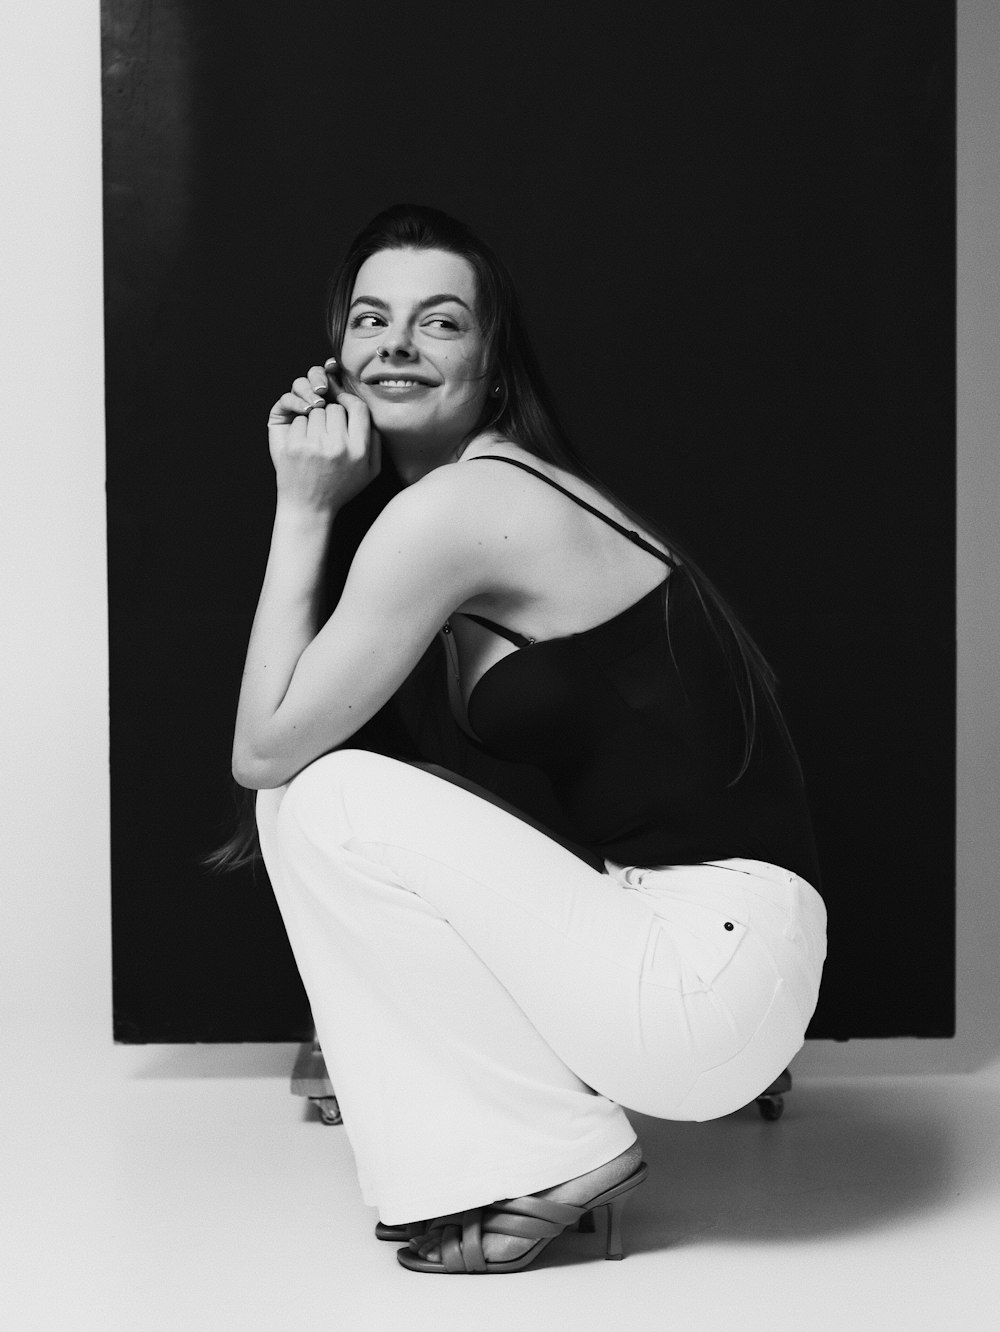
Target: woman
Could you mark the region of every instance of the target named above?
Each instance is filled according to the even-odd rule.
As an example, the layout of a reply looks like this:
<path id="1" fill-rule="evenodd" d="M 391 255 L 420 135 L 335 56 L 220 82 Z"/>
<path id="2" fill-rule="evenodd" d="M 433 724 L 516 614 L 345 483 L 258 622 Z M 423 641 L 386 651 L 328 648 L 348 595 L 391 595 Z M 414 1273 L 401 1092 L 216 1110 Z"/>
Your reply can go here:
<path id="1" fill-rule="evenodd" d="M 500 1272 L 524 1267 L 561 1231 L 598 1207 L 608 1208 L 608 1257 L 620 1257 L 619 1212 L 647 1172 L 623 1105 L 663 1118 L 710 1119 L 745 1105 L 779 1074 L 799 1047 L 816 1002 L 825 946 L 825 916 L 798 768 L 757 649 L 696 566 L 586 473 L 567 450 L 539 384 L 504 268 L 465 227 L 435 210 L 400 205 L 377 217 L 356 240 L 334 284 L 329 315 L 334 357 L 297 379 L 272 409 L 268 431 L 278 496 L 271 549 L 246 661 L 236 726 L 233 775 L 256 791 L 259 838 L 344 1116 L 366 1202 L 380 1208 L 382 1236 L 410 1238 L 398 1260 L 421 1273 Z M 397 692 L 438 635 L 445 645 L 453 716 L 473 746 L 544 771 L 579 846 L 549 835 L 534 822 L 434 770 L 350 747 L 352 738 Z M 403 485 L 364 534 L 333 614 L 321 624 L 323 569 L 345 505 L 377 476 L 385 452 Z"/>

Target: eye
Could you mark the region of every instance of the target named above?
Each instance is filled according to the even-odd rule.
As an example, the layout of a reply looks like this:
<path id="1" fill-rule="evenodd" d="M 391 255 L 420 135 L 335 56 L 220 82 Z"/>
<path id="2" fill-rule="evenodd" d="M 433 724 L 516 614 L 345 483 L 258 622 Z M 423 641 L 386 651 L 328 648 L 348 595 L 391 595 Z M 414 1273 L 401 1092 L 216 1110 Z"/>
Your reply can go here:
<path id="1" fill-rule="evenodd" d="M 350 320 L 350 329 L 369 329 L 378 327 L 380 323 L 385 323 L 381 316 L 371 312 L 357 314 Z"/>
<path id="2" fill-rule="evenodd" d="M 428 332 L 437 336 L 443 335 L 447 337 L 454 335 L 461 335 L 464 330 L 463 325 L 451 317 L 442 315 L 432 315 L 422 321 L 421 327 Z"/>

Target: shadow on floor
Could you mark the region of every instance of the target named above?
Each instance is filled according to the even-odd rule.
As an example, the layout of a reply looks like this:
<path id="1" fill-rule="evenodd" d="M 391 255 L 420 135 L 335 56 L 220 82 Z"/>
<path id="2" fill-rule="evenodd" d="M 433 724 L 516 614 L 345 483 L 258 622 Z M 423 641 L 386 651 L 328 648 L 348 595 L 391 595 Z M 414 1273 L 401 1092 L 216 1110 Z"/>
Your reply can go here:
<path id="1" fill-rule="evenodd" d="M 633 1252 L 673 1248 L 694 1243 L 755 1243 L 807 1241 L 884 1227 L 938 1206 L 954 1187 L 955 1153 L 948 1115 L 923 1101 L 917 1114 L 911 1096 L 926 1098 L 927 1092 L 915 1087 L 851 1083 L 813 1085 L 792 1091 L 785 1116 L 777 1124 L 762 1121 L 752 1106 L 723 1119 L 702 1124 L 678 1123 L 631 1115 L 651 1167 L 651 1177 L 626 1214 Z"/>

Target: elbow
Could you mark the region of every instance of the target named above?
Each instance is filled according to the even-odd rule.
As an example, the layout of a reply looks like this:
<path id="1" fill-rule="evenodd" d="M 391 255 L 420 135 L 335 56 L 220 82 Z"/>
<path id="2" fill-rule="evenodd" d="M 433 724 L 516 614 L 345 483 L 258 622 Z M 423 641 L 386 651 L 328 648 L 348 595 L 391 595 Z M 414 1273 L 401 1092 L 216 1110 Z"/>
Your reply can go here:
<path id="1" fill-rule="evenodd" d="M 253 791 L 275 788 L 284 784 L 289 777 L 279 775 L 275 772 L 273 764 L 251 753 L 234 750 L 231 770 L 234 781 L 243 788 Z"/>
<path id="2" fill-rule="evenodd" d="M 273 789 L 284 786 L 311 761 L 313 756 L 297 761 L 290 761 L 288 756 L 268 756 L 234 747 L 231 769 L 233 778 L 237 784 L 248 790 L 255 791 Z"/>
<path id="3" fill-rule="evenodd" d="M 267 789 L 267 783 L 262 777 L 260 773 L 244 762 L 233 762 L 232 769 L 232 776 L 237 785 L 247 790 L 252 791 Z"/>
<path id="4" fill-rule="evenodd" d="M 326 745 L 321 748 L 304 748 L 265 744 L 256 746 L 237 739 L 233 746 L 231 769 L 233 778 L 238 785 L 249 790 L 274 789 L 285 785 L 300 771 L 325 753 L 338 748 L 337 744 Z"/>

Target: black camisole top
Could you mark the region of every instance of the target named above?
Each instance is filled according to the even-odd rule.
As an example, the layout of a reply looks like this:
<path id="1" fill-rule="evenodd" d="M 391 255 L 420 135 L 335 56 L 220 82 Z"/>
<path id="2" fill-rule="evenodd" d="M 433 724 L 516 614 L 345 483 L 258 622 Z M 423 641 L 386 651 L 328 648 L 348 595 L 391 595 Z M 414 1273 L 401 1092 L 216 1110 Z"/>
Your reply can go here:
<path id="1" fill-rule="evenodd" d="M 496 758 L 535 765 L 544 772 L 578 842 L 616 863 L 644 866 L 699 863 L 738 856 L 776 864 L 820 886 L 815 847 L 798 763 L 783 724 L 765 701 L 758 704 L 753 748 L 744 773 L 745 726 L 724 640 L 712 627 L 686 567 L 537 470 L 513 458 L 490 455 L 469 461 L 498 461 L 530 472 L 664 562 L 664 582 L 618 614 L 587 631 L 542 641 L 531 640 L 484 617 L 467 615 L 520 649 L 500 659 L 478 680 L 458 721 L 474 743 Z"/>

